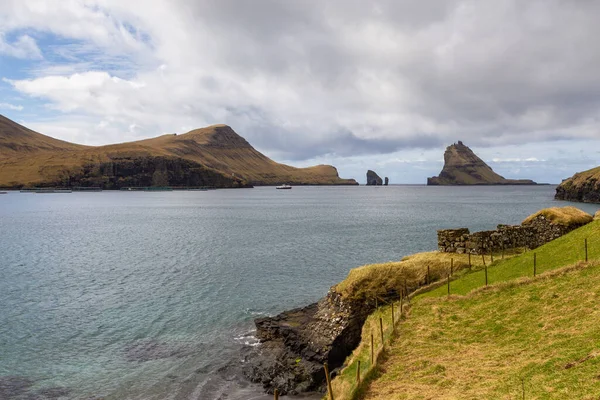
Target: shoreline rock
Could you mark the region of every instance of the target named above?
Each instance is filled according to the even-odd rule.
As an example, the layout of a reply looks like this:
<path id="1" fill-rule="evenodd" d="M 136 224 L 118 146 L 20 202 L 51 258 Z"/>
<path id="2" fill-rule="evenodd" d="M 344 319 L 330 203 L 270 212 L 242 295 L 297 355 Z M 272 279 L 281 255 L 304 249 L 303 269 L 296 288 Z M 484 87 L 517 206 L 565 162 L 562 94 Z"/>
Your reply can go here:
<path id="1" fill-rule="evenodd" d="M 256 319 L 255 323 L 257 330 L 256 335 L 261 342 L 257 349 L 247 356 L 243 372 L 245 377 L 256 383 L 261 383 L 268 393 L 272 393 L 276 387 L 281 394 L 295 394 L 313 391 L 323 392 L 325 388 L 325 377 L 322 365 L 327 361 L 333 376 L 337 373 L 346 358 L 360 343 L 362 327 L 367 317 L 373 310 L 373 306 L 362 302 L 351 302 L 343 299 L 341 295 L 332 289 L 324 298 L 308 306 L 283 312 L 277 316 Z"/>

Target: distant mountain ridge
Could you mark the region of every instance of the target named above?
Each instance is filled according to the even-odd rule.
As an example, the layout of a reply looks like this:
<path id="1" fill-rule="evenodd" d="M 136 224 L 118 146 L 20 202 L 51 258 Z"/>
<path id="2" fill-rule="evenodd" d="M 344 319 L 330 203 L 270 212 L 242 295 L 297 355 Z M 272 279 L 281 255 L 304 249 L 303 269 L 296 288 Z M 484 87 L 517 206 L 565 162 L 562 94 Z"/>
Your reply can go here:
<path id="1" fill-rule="evenodd" d="M 295 185 L 313 184 L 318 185 L 356 185 L 356 180 L 340 178 L 335 167 L 328 165 L 321 165 L 305 168 L 297 168 L 275 162 L 256 150 L 230 127 L 226 125 L 215 125 L 190 131 L 184 134 L 169 134 L 139 141 L 101 146 L 85 146 L 58 140 L 31 130 L 5 117 L 0 114 L 0 187 L 45 186 L 101 186 L 110 190 L 126 186 L 204 186 L 237 187 L 253 185 L 272 185 L 284 183 Z"/>
<path id="2" fill-rule="evenodd" d="M 535 181 L 523 179 L 519 180 L 507 179 L 496 173 L 468 147 L 460 141 L 447 147 L 444 156 L 444 166 L 439 176 L 433 177 L 427 179 L 427 185 L 536 185 Z"/>

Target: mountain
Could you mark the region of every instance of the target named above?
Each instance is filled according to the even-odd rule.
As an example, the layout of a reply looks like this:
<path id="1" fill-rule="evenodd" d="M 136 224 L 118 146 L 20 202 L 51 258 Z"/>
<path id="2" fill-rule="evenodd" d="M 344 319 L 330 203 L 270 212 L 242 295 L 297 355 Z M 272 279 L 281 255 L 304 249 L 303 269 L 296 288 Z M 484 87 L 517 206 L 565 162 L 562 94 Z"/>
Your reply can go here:
<path id="1" fill-rule="evenodd" d="M 33 131 L 0 115 L 0 187 L 45 186 L 100 186 L 109 189 L 131 186 L 201 186 L 236 187 L 255 185 L 271 185 L 285 183 L 296 185 L 308 184 L 323 185 L 358 184 L 352 179 L 340 179 L 334 166 L 322 165 L 305 168 L 297 168 L 275 162 L 259 152 L 227 125 L 216 125 L 194 130 L 184 134 L 169 134 L 146 140 L 102 146 L 84 146 L 58 140 Z"/>
<path id="2" fill-rule="evenodd" d="M 439 176 L 433 177 L 427 179 L 427 185 L 535 185 L 536 183 L 531 180 L 520 180 L 506 179 L 496 173 L 468 147 L 458 140 L 458 143 L 447 147 L 444 156 L 444 166 Z"/>
<path id="3" fill-rule="evenodd" d="M 556 189 L 555 199 L 581 202 L 596 203 L 600 203 L 600 167 L 597 167 L 583 172 L 577 173 L 573 176 L 563 181 Z"/>

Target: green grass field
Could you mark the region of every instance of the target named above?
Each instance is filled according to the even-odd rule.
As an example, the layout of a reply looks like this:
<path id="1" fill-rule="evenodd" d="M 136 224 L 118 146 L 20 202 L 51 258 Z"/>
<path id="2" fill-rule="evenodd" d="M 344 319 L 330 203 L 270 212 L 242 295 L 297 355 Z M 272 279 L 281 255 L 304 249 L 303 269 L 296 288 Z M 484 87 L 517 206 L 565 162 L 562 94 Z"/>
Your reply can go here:
<path id="1" fill-rule="evenodd" d="M 527 399 L 597 398 L 600 393 L 600 356 L 600 329 L 598 323 L 600 292 L 600 264 L 580 264 L 568 272 L 563 268 L 585 259 L 584 239 L 588 240 L 588 260 L 600 260 L 600 220 L 589 224 L 534 250 L 501 261 L 497 255 L 493 264 L 487 256 L 489 288 L 485 289 L 485 273 L 480 261 L 473 271 L 462 270 L 451 282 L 452 296 L 448 297 L 446 285 L 414 297 L 407 318 L 397 325 L 396 334 L 392 336 L 391 309 L 387 306 L 370 316 L 364 326 L 362 343 L 347 360 L 347 366 L 334 381 L 335 399 L 483 399 L 521 399 L 524 390 Z M 384 321 L 385 341 L 395 338 L 381 355 L 378 367 L 370 371 L 370 336 L 374 334 L 375 348 L 380 350 L 379 317 Z M 367 385 L 356 386 L 357 360 L 361 360 L 361 376 L 367 378 Z M 537 278 L 532 280 L 534 252 L 537 260 Z"/>

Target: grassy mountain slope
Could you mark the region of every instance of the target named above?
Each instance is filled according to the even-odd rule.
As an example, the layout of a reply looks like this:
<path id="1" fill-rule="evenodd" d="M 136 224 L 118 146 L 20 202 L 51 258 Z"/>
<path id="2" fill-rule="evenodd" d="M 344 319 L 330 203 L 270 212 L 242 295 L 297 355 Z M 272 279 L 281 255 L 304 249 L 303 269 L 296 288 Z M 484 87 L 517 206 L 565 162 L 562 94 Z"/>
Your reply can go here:
<path id="1" fill-rule="evenodd" d="M 81 146 L 57 140 L 30 130 L 3 117 L 0 120 L 0 186 L 32 185 L 50 183 L 70 182 L 74 179 L 86 179 L 87 171 L 96 168 L 104 170 L 111 169 L 114 163 L 129 163 L 132 159 L 139 163 L 148 158 L 168 164 L 174 160 L 180 159 L 192 162 L 195 167 L 204 168 L 229 179 L 234 179 L 258 185 L 287 183 L 294 184 L 357 184 L 354 180 L 340 179 L 334 166 L 322 165 L 306 168 L 297 168 L 275 162 L 254 149 L 248 142 L 226 125 L 216 125 L 194 130 L 182 135 L 171 134 L 139 141 L 97 147 Z"/>
<path id="2" fill-rule="evenodd" d="M 383 319 L 385 341 L 392 336 L 390 306 L 382 307 L 368 318 L 363 329 L 362 343 L 347 360 L 347 366 L 334 381 L 336 399 L 416 399 L 449 398 L 472 399 L 481 398 L 500 399 L 519 398 L 520 378 L 524 379 L 528 398 L 592 398 L 585 395 L 600 389 L 598 374 L 600 347 L 600 334 L 597 329 L 597 320 L 600 309 L 600 220 L 596 220 L 536 249 L 537 277 L 532 279 L 534 250 L 502 259 L 497 254 L 493 262 L 486 256 L 489 286 L 485 289 L 485 271 L 482 256 L 472 256 L 473 269 L 463 268 L 467 255 L 453 255 L 456 271 L 450 286 L 452 296 L 448 296 L 445 279 L 413 298 L 408 316 L 397 327 L 398 331 L 391 347 L 384 352 L 378 368 L 370 373 L 370 385 L 357 388 L 355 381 L 357 361 L 361 361 L 362 377 L 370 370 L 370 339 L 374 333 L 375 348 L 380 348 L 379 317 Z M 429 264 L 434 279 L 443 278 L 450 272 L 447 254 L 439 254 L 441 258 L 435 263 L 435 252 L 411 256 L 422 263 L 408 266 L 397 263 L 396 270 L 390 272 L 390 264 L 374 265 L 374 275 L 360 269 L 337 286 L 343 291 L 350 289 L 359 276 L 365 282 L 364 276 L 381 276 L 383 271 L 388 274 L 406 274 L 407 267 L 413 273 L 407 276 L 422 280 Z M 580 264 L 585 257 L 584 239 L 588 241 L 588 257 L 592 264 Z M 439 261 L 446 265 L 440 271 Z M 396 301 L 396 319 L 399 305 Z"/>
<path id="3" fill-rule="evenodd" d="M 563 181 L 556 189 L 556 193 L 555 198 L 561 200 L 577 201 L 581 202 L 600 203 L 600 166 L 592 169 L 582 172 L 576 174 L 572 177 Z"/>

